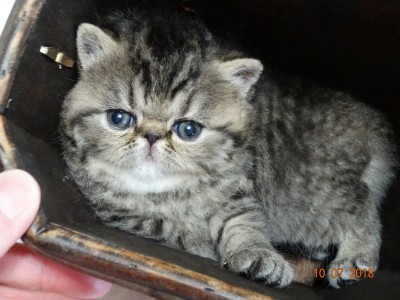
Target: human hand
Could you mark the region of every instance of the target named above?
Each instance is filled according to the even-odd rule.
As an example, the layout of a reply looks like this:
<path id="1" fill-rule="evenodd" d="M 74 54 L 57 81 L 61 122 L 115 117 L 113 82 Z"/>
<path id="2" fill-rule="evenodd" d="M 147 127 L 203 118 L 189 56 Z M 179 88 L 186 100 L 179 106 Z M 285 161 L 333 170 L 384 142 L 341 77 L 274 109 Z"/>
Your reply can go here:
<path id="1" fill-rule="evenodd" d="M 65 300 L 74 298 L 87 299 L 94 299 L 102 296 L 110 290 L 111 284 L 78 272 L 65 267 L 34 253 L 26 247 L 15 243 L 29 227 L 37 213 L 40 201 L 40 189 L 35 180 L 26 172 L 19 170 L 13 170 L 0 173 L 0 299 L 9 300 L 13 299 L 24 300 Z"/>

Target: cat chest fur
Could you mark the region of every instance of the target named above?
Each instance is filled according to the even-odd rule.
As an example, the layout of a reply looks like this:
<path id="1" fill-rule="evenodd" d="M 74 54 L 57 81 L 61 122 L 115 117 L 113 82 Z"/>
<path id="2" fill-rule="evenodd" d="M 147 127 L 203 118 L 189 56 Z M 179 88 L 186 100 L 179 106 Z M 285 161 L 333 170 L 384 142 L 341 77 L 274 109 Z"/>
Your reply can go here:
<path id="1" fill-rule="evenodd" d="M 210 201 L 203 193 L 179 192 L 171 194 L 165 193 L 149 195 L 131 194 L 122 194 L 110 193 L 110 199 L 103 198 L 102 209 L 97 209 L 96 214 L 108 225 L 130 231 L 142 236 L 160 241 L 169 246 L 195 254 L 217 260 L 219 256 L 211 236 L 208 217 L 221 208 L 217 203 L 210 205 Z M 117 202 L 118 204 L 118 209 L 114 209 Z"/>

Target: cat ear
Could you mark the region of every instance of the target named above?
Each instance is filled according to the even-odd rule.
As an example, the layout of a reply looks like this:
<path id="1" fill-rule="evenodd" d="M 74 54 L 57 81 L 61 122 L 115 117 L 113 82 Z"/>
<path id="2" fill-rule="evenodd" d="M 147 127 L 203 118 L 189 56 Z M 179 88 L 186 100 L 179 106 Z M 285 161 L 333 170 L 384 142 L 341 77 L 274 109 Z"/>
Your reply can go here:
<path id="1" fill-rule="evenodd" d="M 225 62 L 219 63 L 218 68 L 224 79 L 231 83 L 234 87 L 235 85 L 243 95 L 246 95 L 250 89 L 258 80 L 263 69 L 263 65 L 259 60 L 246 58 L 237 59 Z"/>
<path id="2" fill-rule="evenodd" d="M 95 62 L 105 55 L 112 52 L 116 49 L 118 45 L 116 41 L 111 38 L 111 37 L 98 27 L 88 23 L 82 23 L 79 27 L 77 33 L 77 45 L 78 55 L 80 63 L 81 68 L 84 70 L 88 68 Z"/>

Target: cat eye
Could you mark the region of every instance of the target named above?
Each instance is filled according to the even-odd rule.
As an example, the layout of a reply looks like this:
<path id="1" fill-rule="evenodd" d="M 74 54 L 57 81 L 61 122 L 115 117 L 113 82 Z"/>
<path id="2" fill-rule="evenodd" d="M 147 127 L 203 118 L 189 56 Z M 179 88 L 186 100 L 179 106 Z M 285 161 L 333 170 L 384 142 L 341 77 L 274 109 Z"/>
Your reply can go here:
<path id="1" fill-rule="evenodd" d="M 202 130 L 202 125 L 194 121 L 186 120 L 182 121 L 179 121 L 174 124 L 173 129 L 178 136 L 182 139 L 188 141 L 193 140 L 198 137 Z"/>
<path id="2" fill-rule="evenodd" d="M 109 110 L 107 113 L 107 118 L 110 125 L 115 128 L 120 130 L 124 130 L 136 124 L 136 116 L 133 115 L 125 111 L 121 110 Z"/>

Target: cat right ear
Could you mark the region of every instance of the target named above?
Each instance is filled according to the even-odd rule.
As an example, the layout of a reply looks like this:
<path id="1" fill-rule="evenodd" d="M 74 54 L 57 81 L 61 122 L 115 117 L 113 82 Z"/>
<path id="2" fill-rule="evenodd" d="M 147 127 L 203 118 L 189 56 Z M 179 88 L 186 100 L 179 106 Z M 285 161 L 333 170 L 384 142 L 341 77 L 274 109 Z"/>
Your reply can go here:
<path id="1" fill-rule="evenodd" d="M 118 46 L 116 41 L 102 30 L 98 27 L 88 23 L 82 23 L 79 27 L 77 33 L 77 44 L 78 56 L 80 63 L 81 68 L 84 70 L 88 68 L 95 62 L 102 58 L 103 56 L 112 52 Z"/>
<path id="2" fill-rule="evenodd" d="M 218 69 L 223 78 L 233 86 L 237 88 L 241 94 L 245 97 L 249 91 L 252 86 L 257 82 L 263 70 L 263 66 L 261 62 L 257 59 L 245 58 L 241 58 L 232 60 L 218 63 Z"/>

